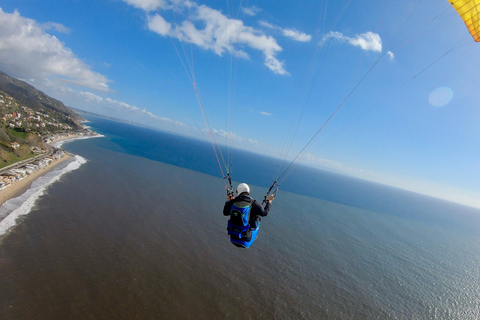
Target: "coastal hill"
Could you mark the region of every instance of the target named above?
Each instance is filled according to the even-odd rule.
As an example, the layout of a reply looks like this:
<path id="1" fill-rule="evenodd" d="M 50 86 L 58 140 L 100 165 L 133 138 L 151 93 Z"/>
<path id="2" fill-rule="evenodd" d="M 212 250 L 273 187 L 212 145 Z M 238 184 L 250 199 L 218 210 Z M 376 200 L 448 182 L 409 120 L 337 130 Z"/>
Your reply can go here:
<path id="1" fill-rule="evenodd" d="M 13 98 L 20 104 L 27 106 L 35 111 L 46 110 L 46 111 L 50 110 L 59 115 L 63 115 L 64 121 L 65 122 L 76 127 L 81 127 L 79 122 L 84 119 L 79 115 L 64 105 L 62 102 L 55 99 L 38 90 L 31 85 L 23 81 L 11 77 L 0 71 L 0 90 L 9 95 Z"/>
<path id="2" fill-rule="evenodd" d="M 43 137 L 59 134 L 66 134 L 78 132 L 84 130 L 81 122 L 84 118 L 67 107 L 61 102 L 45 94 L 26 82 L 11 77 L 0 71 L 0 168 L 19 161 L 31 158 L 40 153 L 45 152 L 46 148 L 43 141 Z"/>

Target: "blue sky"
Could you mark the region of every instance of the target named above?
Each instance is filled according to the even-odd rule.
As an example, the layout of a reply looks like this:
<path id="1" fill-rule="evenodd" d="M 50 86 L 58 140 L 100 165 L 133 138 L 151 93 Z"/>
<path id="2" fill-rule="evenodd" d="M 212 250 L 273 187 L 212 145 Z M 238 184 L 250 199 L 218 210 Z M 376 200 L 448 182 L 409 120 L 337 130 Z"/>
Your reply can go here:
<path id="1" fill-rule="evenodd" d="M 218 142 L 278 157 L 287 154 L 283 146 L 292 143 L 287 155 L 290 159 L 300 151 L 335 111 L 341 107 L 305 154 L 302 163 L 312 165 L 438 197 L 480 207 L 480 91 L 478 85 L 480 78 L 480 45 L 473 41 L 461 19 L 446 0 L 364 1 L 211 1 L 157 0 L 53 1 L 1 0 L 0 5 L 0 70 L 28 82 L 69 106 L 116 117 L 199 138 L 208 139 L 205 124 L 192 82 L 192 74 L 212 131 Z"/>

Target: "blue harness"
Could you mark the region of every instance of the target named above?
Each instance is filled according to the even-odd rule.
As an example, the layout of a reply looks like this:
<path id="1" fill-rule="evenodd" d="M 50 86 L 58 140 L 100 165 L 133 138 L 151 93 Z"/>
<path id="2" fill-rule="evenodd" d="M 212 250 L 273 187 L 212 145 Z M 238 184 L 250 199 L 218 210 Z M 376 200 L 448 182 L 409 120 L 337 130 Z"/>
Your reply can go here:
<path id="1" fill-rule="evenodd" d="M 230 239 L 233 244 L 240 247 L 248 248 L 252 245 L 256 238 L 258 234 L 260 223 L 258 223 L 257 228 L 251 229 L 249 223 L 250 213 L 253 201 L 250 198 L 250 201 L 238 201 L 233 203 L 230 212 L 230 218 L 228 221 L 228 225 L 227 229 L 230 236 Z"/>

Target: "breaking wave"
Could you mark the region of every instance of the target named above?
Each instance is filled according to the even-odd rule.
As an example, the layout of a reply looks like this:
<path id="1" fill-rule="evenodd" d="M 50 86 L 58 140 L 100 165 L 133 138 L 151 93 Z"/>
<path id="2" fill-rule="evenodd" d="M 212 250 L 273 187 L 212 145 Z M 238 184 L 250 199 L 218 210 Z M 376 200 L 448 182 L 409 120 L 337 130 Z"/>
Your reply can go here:
<path id="1" fill-rule="evenodd" d="M 86 159 L 80 156 L 76 155 L 73 160 L 66 165 L 67 166 L 60 165 L 34 181 L 31 186 L 25 193 L 18 197 L 10 199 L 4 203 L 4 204 L 0 209 L 0 220 L 3 216 L 5 218 L 0 221 L 0 236 L 4 235 L 16 225 L 19 217 L 26 215 L 32 210 L 38 198 L 42 196 L 47 188 L 62 177 L 65 174 L 80 168 L 81 165 L 87 163 Z"/>
<path id="2" fill-rule="evenodd" d="M 77 140 L 89 139 L 91 138 L 104 137 L 104 135 L 98 134 L 97 135 L 89 136 L 72 137 L 72 138 L 61 140 L 53 143 L 52 146 L 57 148 L 61 148 L 63 144 Z"/>

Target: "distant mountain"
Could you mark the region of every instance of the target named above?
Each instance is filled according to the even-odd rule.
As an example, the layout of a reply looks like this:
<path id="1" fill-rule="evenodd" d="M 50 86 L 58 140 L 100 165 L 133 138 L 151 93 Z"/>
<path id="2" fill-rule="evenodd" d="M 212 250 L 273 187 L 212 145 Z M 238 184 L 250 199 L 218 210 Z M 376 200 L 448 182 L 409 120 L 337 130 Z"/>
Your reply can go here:
<path id="1" fill-rule="evenodd" d="M 24 105 L 36 111 L 49 110 L 62 115 L 65 120 L 75 127 L 81 128 L 80 122 L 84 119 L 79 115 L 64 105 L 62 102 L 55 99 L 38 90 L 31 85 L 23 81 L 11 77 L 0 71 L 0 90 L 6 93 L 15 99 L 19 103 Z"/>

